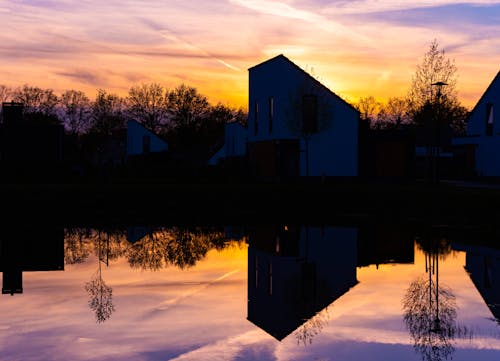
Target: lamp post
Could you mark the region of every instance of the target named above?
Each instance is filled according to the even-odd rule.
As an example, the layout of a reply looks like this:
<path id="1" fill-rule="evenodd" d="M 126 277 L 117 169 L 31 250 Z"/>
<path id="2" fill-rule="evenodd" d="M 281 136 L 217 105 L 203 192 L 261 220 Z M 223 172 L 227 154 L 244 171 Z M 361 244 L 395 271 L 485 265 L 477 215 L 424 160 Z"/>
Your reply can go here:
<path id="1" fill-rule="evenodd" d="M 435 152 L 431 152 L 435 158 L 435 182 L 439 185 L 439 173 L 440 151 L 440 139 L 441 117 L 441 106 L 442 88 L 448 84 L 442 81 L 437 81 L 439 82 L 432 83 L 431 86 L 435 86 L 437 88 L 436 99 L 436 119 L 435 121 L 436 131 Z"/>

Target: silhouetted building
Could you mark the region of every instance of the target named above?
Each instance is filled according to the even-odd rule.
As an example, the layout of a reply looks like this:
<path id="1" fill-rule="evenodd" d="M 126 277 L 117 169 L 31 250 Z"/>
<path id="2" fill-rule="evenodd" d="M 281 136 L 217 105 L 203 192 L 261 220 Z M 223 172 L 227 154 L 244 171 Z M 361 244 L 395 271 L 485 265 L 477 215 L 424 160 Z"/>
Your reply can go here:
<path id="1" fill-rule="evenodd" d="M 20 226 L 17 228 L 4 226 L 0 230 L 0 269 L 3 273 L 3 277 L 2 294 L 14 294 L 23 292 L 23 272 L 40 271 L 49 271 L 64 270 L 64 233 L 62 228 L 52 226 L 46 227 L 30 227 Z"/>
<path id="2" fill-rule="evenodd" d="M 359 113 L 355 108 L 322 84 L 316 79 L 284 56 L 279 55 L 249 68 L 248 160 L 252 174 L 258 178 L 277 180 L 307 176 L 315 177 L 348 176 L 358 176 L 358 129 Z"/>
<path id="3" fill-rule="evenodd" d="M 248 320 L 280 341 L 316 314 L 357 284 L 356 273 L 356 264 L 357 230 L 352 228 L 320 227 L 258 227 L 250 229 L 248 256 Z"/>
<path id="4" fill-rule="evenodd" d="M 415 154 L 415 139 L 414 134 L 410 128 L 402 126 L 392 129 L 372 129 L 367 121 L 360 121 L 359 148 L 359 176 L 369 179 L 413 179 L 415 176 L 416 159 Z"/>
<path id="5" fill-rule="evenodd" d="M 466 135 L 463 137 L 457 137 L 453 139 L 457 154 L 461 157 L 462 162 L 462 166 L 466 171 L 466 175 L 474 174 L 479 176 L 492 177 L 500 177 L 500 122 L 499 118 L 500 110 L 500 72 L 498 72 L 479 100 L 476 104 L 466 120 Z"/>
<path id="6" fill-rule="evenodd" d="M 8 180 L 12 181 L 37 180 L 49 178 L 53 179 L 57 178 L 63 157 L 63 141 L 64 131 L 63 126 L 59 124 L 56 117 L 40 113 L 34 113 L 24 114 L 22 103 L 2 103 L 2 110 L 3 121 L 0 125 L 0 166 L 3 171 L 3 181 Z"/>

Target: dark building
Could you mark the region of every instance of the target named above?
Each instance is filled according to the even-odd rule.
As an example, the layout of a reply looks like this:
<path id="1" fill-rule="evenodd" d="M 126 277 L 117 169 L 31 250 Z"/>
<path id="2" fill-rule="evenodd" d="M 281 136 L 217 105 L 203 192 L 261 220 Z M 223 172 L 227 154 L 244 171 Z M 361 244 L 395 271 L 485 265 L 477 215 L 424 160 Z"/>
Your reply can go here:
<path id="1" fill-rule="evenodd" d="M 38 113 L 32 113 L 26 114 L 22 103 L 3 102 L 2 107 L 2 121 L 0 125 L 0 165 L 3 174 L 2 181 L 14 181 L 18 182 L 56 178 L 61 166 L 63 158 L 63 143 L 64 129 L 55 116 Z"/>
<path id="2" fill-rule="evenodd" d="M 366 179 L 379 179 L 410 180 L 415 177 L 416 158 L 415 151 L 415 137 L 413 131 L 407 127 L 402 127 L 391 129 L 372 129 L 367 121 L 360 121 L 359 134 L 359 176 Z"/>

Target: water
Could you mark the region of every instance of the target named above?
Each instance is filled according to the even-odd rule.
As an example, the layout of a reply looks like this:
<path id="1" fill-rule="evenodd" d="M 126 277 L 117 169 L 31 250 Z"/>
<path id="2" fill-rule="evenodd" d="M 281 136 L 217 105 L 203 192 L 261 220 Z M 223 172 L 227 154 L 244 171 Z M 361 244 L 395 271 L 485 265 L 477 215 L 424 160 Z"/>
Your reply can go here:
<path id="1" fill-rule="evenodd" d="M 447 236 L 447 232 L 423 233 L 397 226 L 326 226 L 256 225 L 240 227 L 171 227 L 65 228 L 55 226 L 4 228 L 0 236 L 0 266 L 4 293 L 0 299 L 0 360 L 395 360 L 500 360 L 500 250 L 472 238 Z"/>

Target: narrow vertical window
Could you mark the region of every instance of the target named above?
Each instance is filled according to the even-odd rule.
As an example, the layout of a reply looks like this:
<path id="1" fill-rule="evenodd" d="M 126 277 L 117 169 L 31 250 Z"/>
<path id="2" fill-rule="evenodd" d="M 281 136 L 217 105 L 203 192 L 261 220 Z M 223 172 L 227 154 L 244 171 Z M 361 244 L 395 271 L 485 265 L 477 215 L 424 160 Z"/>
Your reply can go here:
<path id="1" fill-rule="evenodd" d="M 277 236 L 275 242 L 275 251 L 278 255 L 280 252 L 280 238 L 281 237 Z"/>
<path id="2" fill-rule="evenodd" d="M 254 259 L 255 271 L 255 288 L 259 287 L 258 286 L 258 258 L 256 255 Z"/>
<path id="3" fill-rule="evenodd" d="M 269 132 L 271 135 L 273 126 L 274 110 L 274 99 L 275 98 L 271 97 L 269 99 Z"/>
<path id="4" fill-rule="evenodd" d="M 486 135 L 488 136 L 492 136 L 493 134 L 494 115 L 493 110 L 493 105 L 492 103 L 488 103 L 486 106 Z"/>
<path id="5" fill-rule="evenodd" d="M 143 153 L 146 154 L 150 153 L 150 139 L 149 135 L 144 135 L 143 138 L 143 143 L 142 141 L 143 149 Z"/>
<path id="6" fill-rule="evenodd" d="M 273 289 L 273 282 L 272 267 L 272 263 L 269 263 L 269 295 L 272 295 Z"/>
<path id="7" fill-rule="evenodd" d="M 254 134 L 256 135 L 258 134 L 258 130 L 259 112 L 259 106 L 258 101 L 255 101 L 254 108 Z"/>

